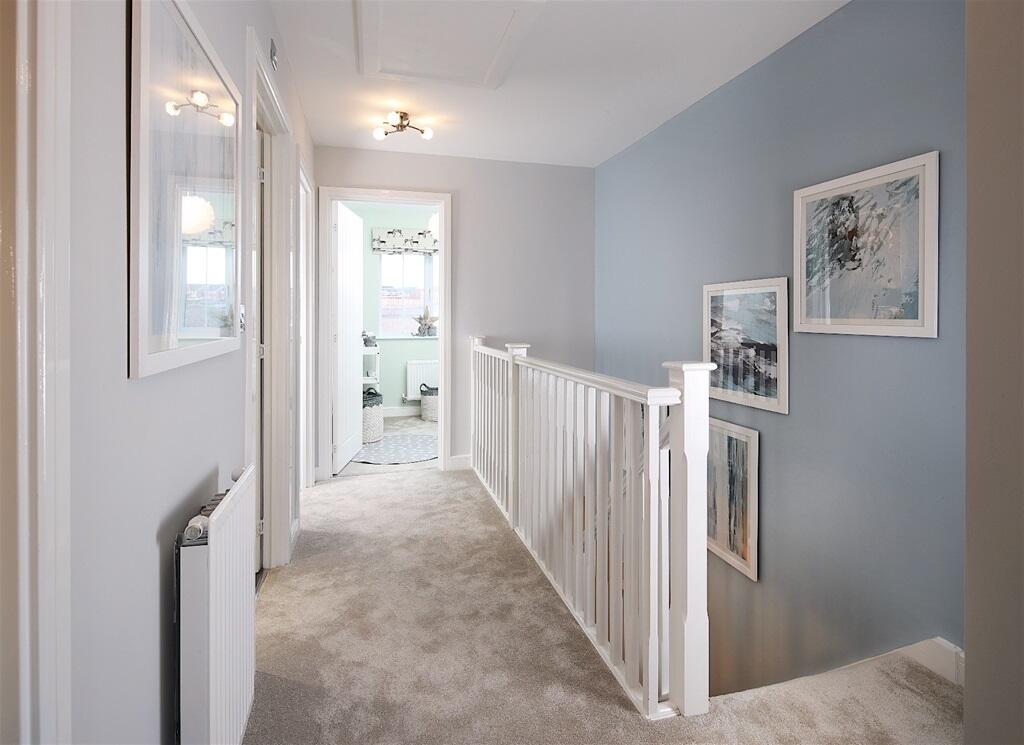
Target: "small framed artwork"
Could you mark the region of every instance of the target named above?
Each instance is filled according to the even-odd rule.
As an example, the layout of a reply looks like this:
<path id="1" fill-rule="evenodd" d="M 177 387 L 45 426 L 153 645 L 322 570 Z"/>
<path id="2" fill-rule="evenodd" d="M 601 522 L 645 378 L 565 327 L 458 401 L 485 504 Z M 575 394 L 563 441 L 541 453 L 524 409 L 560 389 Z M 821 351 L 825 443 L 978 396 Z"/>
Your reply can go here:
<path id="1" fill-rule="evenodd" d="M 133 377 L 146 376 L 240 349 L 239 297 L 241 268 L 238 224 L 241 204 L 239 117 L 242 98 L 185 0 L 137 0 L 131 4 L 132 34 L 131 38 L 130 235 L 130 372 Z"/>
<path id="2" fill-rule="evenodd" d="M 715 363 L 718 367 L 710 373 L 710 396 L 714 398 L 788 415 L 788 312 L 787 277 L 706 285 L 703 291 L 703 361 Z"/>
<path id="3" fill-rule="evenodd" d="M 708 498 L 707 519 L 708 549 L 755 582 L 758 578 L 757 558 L 758 536 L 758 460 L 759 436 L 758 431 L 716 419 L 711 419 L 708 462 Z"/>
<path id="4" fill-rule="evenodd" d="M 939 171 L 938 152 L 932 152 L 813 186 L 794 192 L 794 228 L 795 332 L 833 333 L 937 338 L 938 280 L 938 205 Z"/>

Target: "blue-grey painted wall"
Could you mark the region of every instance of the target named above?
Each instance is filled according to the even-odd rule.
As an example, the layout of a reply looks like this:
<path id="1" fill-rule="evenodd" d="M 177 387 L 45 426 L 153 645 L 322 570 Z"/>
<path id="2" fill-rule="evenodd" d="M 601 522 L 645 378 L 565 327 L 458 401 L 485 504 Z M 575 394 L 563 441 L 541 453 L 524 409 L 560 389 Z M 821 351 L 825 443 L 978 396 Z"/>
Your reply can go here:
<path id="1" fill-rule="evenodd" d="M 856 0 L 596 169 L 596 363 L 600 371 L 652 383 L 663 382 L 662 360 L 700 358 L 701 284 L 792 274 L 792 193 L 795 189 L 931 150 L 941 151 L 939 339 L 935 340 L 790 333 L 791 414 L 784 416 L 715 400 L 711 415 L 757 429 L 761 435 L 759 583 L 754 583 L 709 554 L 709 579 L 713 692 L 738 690 L 819 671 L 936 635 L 963 645 L 965 243 L 964 140 L 964 5 L 958 2 L 870 2 Z"/>

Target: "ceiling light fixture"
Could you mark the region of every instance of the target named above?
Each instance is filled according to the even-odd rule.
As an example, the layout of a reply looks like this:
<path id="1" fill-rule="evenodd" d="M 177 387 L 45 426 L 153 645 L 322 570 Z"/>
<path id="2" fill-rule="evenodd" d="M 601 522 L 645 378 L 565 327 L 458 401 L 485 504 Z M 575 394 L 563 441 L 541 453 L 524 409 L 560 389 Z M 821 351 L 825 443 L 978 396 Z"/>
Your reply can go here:
<path id="1" fill-rule="evenodd" d="M 422 128 L 412 125 L 408 113 L 401 111 L 392 111 L 387 114 L 385 121 L 381 123 L 386 126 L 377 127 L 373 130 L 372 135 L 375 140 L 382 141 L 389 135 L 395 133 L 403 132 L 409 129 L 419 132 L 422 138 L 426 140 L 431 140 L 434 134 L 431 127 Z M 392 127 L 388 130 L 384 127 Z"/>
<path id="2" fill-rule="evenodd" d="M 219 107 L 215 104 L 211 104 L 207 93 L 201 90 L 192 90 L 184 102 L 166 101 L 165 110 L 167 114 L 173 117 L 178 117 L 183 109 L 192 108 L 197 112 L 217 119 L 219 123 L 225 127 L 232 127 L 235 123 L 236 119 L 233 113 L 225 111 L 218 111 Z"/>

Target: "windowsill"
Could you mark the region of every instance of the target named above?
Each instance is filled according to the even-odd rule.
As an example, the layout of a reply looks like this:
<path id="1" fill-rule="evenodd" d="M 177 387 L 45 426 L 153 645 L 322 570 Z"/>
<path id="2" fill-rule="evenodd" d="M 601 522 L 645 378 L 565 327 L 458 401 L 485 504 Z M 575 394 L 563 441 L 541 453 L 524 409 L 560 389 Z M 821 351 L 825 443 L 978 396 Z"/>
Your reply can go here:
<path id="1" fill-rule="evenodd" d="M 422 337 L 409 335 L 411 336 L 396 336 L 382 337 L 380 336 L 376 337 L 377 341 L 394 341 L 392 340 L 401 341 L 411 340 L 430 341 L 436 341 L 440 338 L 437 336 Z"/>

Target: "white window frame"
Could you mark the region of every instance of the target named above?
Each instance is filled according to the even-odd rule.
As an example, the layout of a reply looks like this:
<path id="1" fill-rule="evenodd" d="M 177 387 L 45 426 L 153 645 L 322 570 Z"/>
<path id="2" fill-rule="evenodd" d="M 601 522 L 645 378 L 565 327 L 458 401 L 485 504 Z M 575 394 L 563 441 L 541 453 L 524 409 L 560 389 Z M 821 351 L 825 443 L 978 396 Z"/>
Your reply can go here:
<path id="1" fill-rule="evenodd" d="M 424 304 L 431 309 L 434 314 L 440 317 L 437 313 L 441 290 L 441 277 L 439 272 L 437 287 L 435 287 L 433 279 L 433 271 L 434 261 L 438 254 L 421 254 L 424 258 Z M 438 337 L 419 337 L 411 335 L 406 336 L 398 335 L 387 335 L 383 334 L 384 323 L 382 295 L 383 283 L 382 281 L 377 291 L 378 309 L 377 328 L 379 333 L 377 338 L 385 340 L 397 340 L 427 338 L 433 339 Z M 387 256 L 401 255 L 403 261 L 409 254 L 381 254 L 379 259 L 382 263 Z M 414 310 L 421 311 L 422 308 Z"/>

